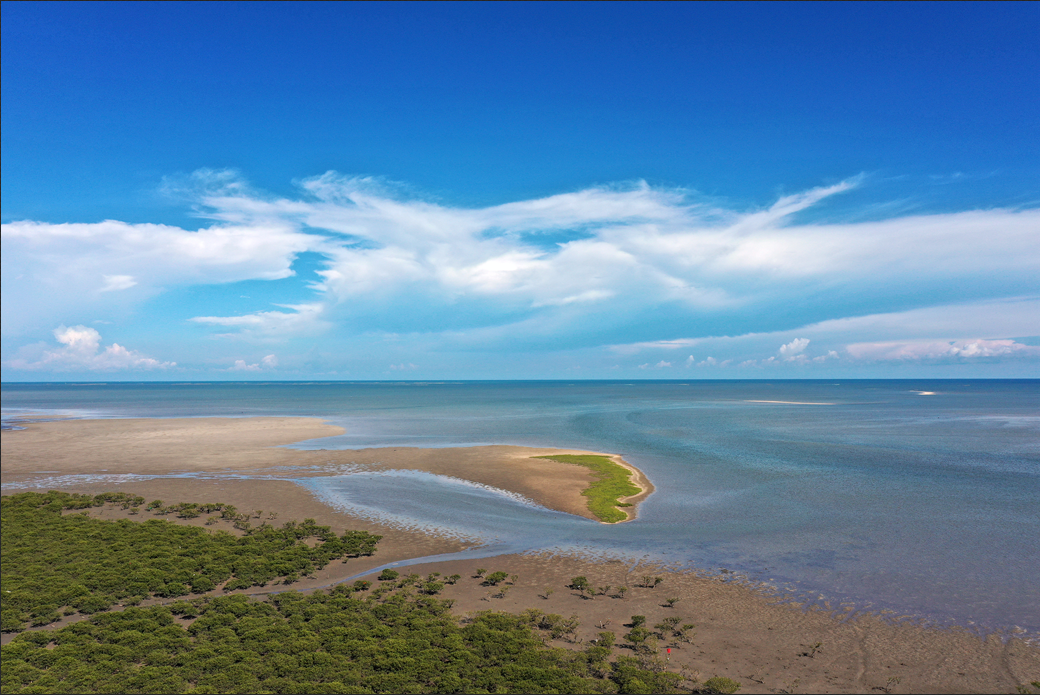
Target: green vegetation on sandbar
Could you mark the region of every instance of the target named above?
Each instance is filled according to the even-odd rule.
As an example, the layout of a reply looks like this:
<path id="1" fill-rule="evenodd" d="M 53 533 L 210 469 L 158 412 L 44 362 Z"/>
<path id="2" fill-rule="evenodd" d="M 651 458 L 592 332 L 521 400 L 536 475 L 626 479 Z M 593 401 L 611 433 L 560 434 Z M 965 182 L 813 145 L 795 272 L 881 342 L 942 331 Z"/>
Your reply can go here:
<path id="1" fill-rule="evenodd" d="M 153 513 L 175 514 L 186 519 L 199 515 L 199 508 L 220 512 L 246 534 L 242 536 L 154 519 L 141 522 L 128 520 L 108 521 L 89 517 L 84 513 L 62 513 L 113 503 L 137 509 L 145 500 L 118 492 L 93 496 L 51 492 L 44 494 L 28 492 L 0 499 L 0 621 L 4 632 L 21 631 L 29 622 L 36 627 L 57 621 L 62 615 L 98 613 L 118 602 L 129 606 L 151 597 L 172 597 L 208 592 L 224 582 L 225 591 L 261 586 L 280 578 L 282 584 L 289 584 L 343 556 L 372 555 L 381 536 L 351 530 L 339 537 L 310 518 L 303 523 L 290 522 L 277 529 L 266 524 L 253 527 L 232 507 L 223 504 L 162 506 L 161 501 L 150 505 Z M 317 539 L 313 548 L 305 541 L 309 538 Z"/>
<path id="2" fill-rule="evenodd" d="M 625 521 L 629 516 L 617 507 L 631 505 L 619 503 L 618 498 L 637 495 L 641 490 L 630 481 L 631 472 L 605 456 L 591 455 L 557 455 L 536 457 L 584 466 L 592 470 L 598 478 L 581 493 L 588 498 L 588 509 L 602 521 L 610 523 Z"/>

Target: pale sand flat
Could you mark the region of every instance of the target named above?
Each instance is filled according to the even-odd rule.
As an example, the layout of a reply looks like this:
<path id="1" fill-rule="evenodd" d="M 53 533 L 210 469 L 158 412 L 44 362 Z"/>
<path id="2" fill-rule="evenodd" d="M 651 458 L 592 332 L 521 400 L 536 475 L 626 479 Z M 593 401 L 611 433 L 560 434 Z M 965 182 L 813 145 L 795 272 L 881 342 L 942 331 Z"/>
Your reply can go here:
<path id="1" fill-rule="evenodd" d="M 3 463 L 0 483 L 29 482 L 34 478 L 66 474 L 167 474 L 187 472 L 276 472 L 269 469 L 284 468 L 284 476 L 329 475 L 313 468 L 352 464 L 374 469 L 414 470 L 461 478 L 522 494 L 545 507 L 593 519 L 581 492 L 592 482 L 592 473 L 584 467 L 534 457 L 562 454 L 596 454 L 580 450 L 507 446 L 489 446 L 429 449 L 406 447 L 351 450 L 298 450 L 283 447 L 288 444 L 342 434 L 344 430 L 313 418 L 206 418 L 71 420 L 27 423 L 24 430 L 3 431 L 1 440 Z M 603 454 L 630 470 L 641 493 L 625 500 L 633 504 L 629 518 L 634 518 L 638 504 L 654 490 L 646 476 L 616 455 Z"/>

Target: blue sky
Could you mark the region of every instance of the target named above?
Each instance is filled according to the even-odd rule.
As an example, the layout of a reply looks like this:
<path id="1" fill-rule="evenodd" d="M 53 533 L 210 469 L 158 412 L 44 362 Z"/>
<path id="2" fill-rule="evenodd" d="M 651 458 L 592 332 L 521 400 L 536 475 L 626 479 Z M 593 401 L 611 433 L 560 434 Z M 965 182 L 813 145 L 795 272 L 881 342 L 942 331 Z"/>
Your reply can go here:
<path id="1" fill-rule="evenodd" d="M 39 3 L 2 4 L 2 363 L 4 380 L 229 379 L 1040 377 L 1040 7 L 1035 3 L 626 4 Z"/>

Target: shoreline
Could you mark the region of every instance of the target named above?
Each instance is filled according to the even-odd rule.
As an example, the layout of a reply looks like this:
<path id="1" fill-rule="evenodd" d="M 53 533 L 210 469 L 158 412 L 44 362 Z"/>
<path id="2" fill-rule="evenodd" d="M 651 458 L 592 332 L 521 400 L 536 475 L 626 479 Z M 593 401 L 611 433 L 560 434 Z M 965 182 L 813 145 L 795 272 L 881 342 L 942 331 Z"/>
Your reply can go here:
<path id="1" fill-rule="evenodd" d="M 620 633 L 631 614 L 647 615 L 649 624 L 675 614 L 696 623 L 698 638 L 673 652 L 670 668 L 682 666 L 699 671 L 704 679 L 720 674 L 744 683 L 743 692 L 779 691 L 797 681 L 800 692 L 862 692 L 892 686 L 886 679 L 899 678 L 902 684 L 891 692 L 909 690 L 939 692 L 1008 692 L 1040 675 L 1040 648 L 1012 635 L 977 635 L 962 627 L 924 626 L 897 616 L 797 604 L 797 597 L 739 580 L 739 576 L 677 571 L 616 560 L 538 553 L 467 559 L 440 559 L 430 557 L 475 547 L 462 541 L 364 520 L 328 505 L 310 491 L 286 478 L 330 475 L 345 464 L 372 471 L 402 467 L 468 479 L 489 461 L 499 462 L 496 471 L 483 470 L 481 483 L 516 492 L 508 483 L 521 481 L 515 465 L 528 451 L 554 453 L 596 453 L 500 446 L 429 450 L 401 447 L 336 451 L 287 449 L 284 441 L 293 423 L 321 433 L 340 429 L 295 418 L 265 418 L 268 427 L 250 432 L 246 418 L 226 419 L 246 426 L 243 439 L 221 418 L 190 418 L 192 426 L 185 431 L 178 419 L 150 420 L 56 421 L 31 424 L 27 430 L 4 430 L 2 482 L 28 483 L 45 469 L 72 472 L 104 462 L 116 474 L 135 468 L 141 455 L 156 472 L 177 470 L 229 474 L 202 478 L 159 478 L 115 484 L 102 481 L 59 486 L 69 492 L 125 491 L 167 501 L 221 501 L 245 509 L 277 513 L 277 522 L 310 517 L 339 531 L 351 528 L 384 535 L 375 556 L 332 564 L 284 590 L 309 591 L 355 576 L 369 576 L 388 563 L 420 559 L 402 572 L 463 574 L 457 585 L 446 587 L 443 596 L 456 602 L 452 612 L 461 617 L 482 610 L 520 611 L 528 608 L 581 617 L 580 639 L 592 639 L 602 624 Z M 472 576 L 480 567 L 511 572 L 519 577 L 504 597 L 496 598 Z M 552 469 L 565 477 L 572 498 L 585 476 L 582 468 L 544 462 L 519 472 L 531 476 Z M 606 594 L 591 600 L 566 587 L 571 577 L 588 576 L 592 585 L 612 587 Z M 100 440 L 83 442 L 87 426 L 75 422 L 105 422 Z M 217 448 L 186 459 L 171 455 L 185 445 Z M 665 578 L 657 590 L 636 586 L 642 572 Z M 617 455 L 599 453 L 638 475 L 643 473 Z M 813 642 L 823 642 L 824 650 L 814 657 L 800 655 Z M 280 590 L 274 586 L 233 592 L 259 595 Z M 123 518 L 124 511 L 101 509 L 99 518 Z M 248 472 L 273 476 L 267 479 L 230 477 Z M 642 492 L 632 497 L 648 496 L 654 489 L 646 477 Z M 630 592 L 617 599 L 617 586 L 630 585 Z M 679 598 L 674 609 L 665 606 L 665 598 Z M 28 447 L 11 447 L 15 439 L 27 440 Z M 202 525 L 202 519 L 174 521 Z M 285 471 L 286 462 L 296 459 L 297 465 Z M 257 440 L 273 442 L 258 449 Z M 168 423 L 149 428 L 146 423 Z"/>
<path id="2" fill-rule="evenodd" d="M 178 418 L 83 419 L 32 421 L 27 418 L 20 423 L 21 429 L 3 430 L 2 448 L 5 462 L 0 479 L 5 487 L 30 485 L 44 474 L 51 476 L 43 485 L 79 485 L 81 480 L 61 481 L 62 476 L 92 475 L 112 478 L 108 485 L 121 484 L 116 478 L 127 475 L 256 474 L 283 477 L 312 477 L 359 470 L 412 470 L 465 480 L 519 494 L 549 509 L 595 520 L 581 492 L 593 481 L 590 471 L 537 457 L 569 454 L 605 456 L 633 473 L 641 492 L 631 497 L 635 518 L 639 503 L 653 492 L 653 485 L 644 473 L 614 454 L 562 448 L 495 445 L 430 449 L 415 447 L 387 447 L 356 449 L 294 449 L 289 446 L 345 433 L 344 429 L 315 418 L 293 417 L 264 417 L 234 418 Z"/>
<path id="3" fill-rule="evenodd" d="M 645 473 L 623 459 L 621 455 L 604 455 L 618 465 L 628 470 L 632 474 L 630 480 L 635 486 L 640 488 L 640 492 L 634 495 L 618 498 L 618 502 L 632 504 L 630 518 L 617 523 L 624 523 L 635 521 L 638 517 L 639 504 L 647 499 L 656 489 Z"/>

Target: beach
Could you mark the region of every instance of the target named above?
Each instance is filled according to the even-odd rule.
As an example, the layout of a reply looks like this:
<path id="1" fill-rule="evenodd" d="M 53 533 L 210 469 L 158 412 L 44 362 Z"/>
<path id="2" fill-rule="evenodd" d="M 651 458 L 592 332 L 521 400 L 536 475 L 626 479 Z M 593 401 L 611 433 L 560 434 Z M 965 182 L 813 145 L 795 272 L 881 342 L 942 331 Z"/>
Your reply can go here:
<path id="1" fill-rule="evenodd" d="M 704 679 L 720 674 L 743 683 L 742 692 L 867 692 L 884 688 L 892 692 L 1007 692 L 1040 676 L 1040 649 L 1010 635 L 979 636 L 962 629 L 933 629 L 901 616 L 859 612 L 850 606 L 803 606 L 796 599 L 732 573 L 685 572 L 613 559 L 534 553 L 413 563 L 399 571 L 463 577 L 441 595 L 455 600 L 454 612 L 460 616 L 483 610 L 521 611 L 528 608 L 579 617 L 581 624 L 574 641 L 558 640 L 557 645 L 575 648 L 605 628 L 622 634 L 631 615 L 645 615 L 650 626 L 672 615 L 696 625 L 692 641 L 676 645 L 668 656 L 668 668 Z M 91 493 L 122 490 L 168 503 L 220 501 L 275 521 L 310 518 L 337 531 L 360 529 L 383 535 L 376 556 L 333 563 L 293 586 L 302 591 L 324 587 L 391 563 L 457 552 L 471 545 L 462 540 L 361 518 L 332 506 L 292 479 L 311 478 L 348 470 L 411 470 L 462 479 L 514 493 L 550 509 L 590 518 L 581 493 L 592 477 L 585 468 L 530 457 L 587 451 L 508 446 L 424 448 L 396 447 L 353 450 L 298 450 L 284 447 L 300 440 L 337 435 L 343 430 L 314 418 L 262 418 L 81 419 L 24 423 L 25 429 L 2 432 L 3 481 L 5 493 L 39 488 Z M 503 597 L 474 577 L 481 568 L 516 575 Z M 575 576 L 584 576 L 604 593 L 591 599 L 567 587 Z M 127 511 L 109 506 L 91 511 L 103 518 L 127 517 Z M 635 505 L 653 490 L 649 480 L 628 463 L 639 474 L 634 479 L 643 489 Z M 644 577 L 662 577 L 656 589 L 640 586 Z M 203 518 L 176 522 L 203 525 Z M 254 588 L 243 592 L 261 594 L 269 590 Z M 118 481 L 129 474 L 146 478 Z M 622 598 L 617 587 L 628 586 Z"/>

